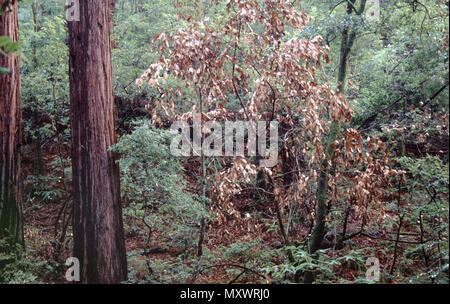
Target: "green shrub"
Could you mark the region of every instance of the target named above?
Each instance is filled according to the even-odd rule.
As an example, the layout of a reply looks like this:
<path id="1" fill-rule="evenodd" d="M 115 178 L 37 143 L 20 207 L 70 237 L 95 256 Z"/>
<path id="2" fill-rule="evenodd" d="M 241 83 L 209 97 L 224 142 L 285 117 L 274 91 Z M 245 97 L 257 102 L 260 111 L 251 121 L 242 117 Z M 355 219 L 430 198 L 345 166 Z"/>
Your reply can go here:
<path id="1" fill-rule="evenodd" d="M 196 244 L 198 237 L 200 219 L 207 214 L 198 196 L 187 191 L 185 181 L 182 176 L 183 168 L 176 157 L 171 155 L 169 147 L 174 134 L 168 131 L 156 129 L 147 121 L 136 122 L 137 127 L 131 134 L 122 136 L 116 145 L 111 150 L 120 153 L 121 185 L 123 198 L 127 205 L 124 210 L 125 221 L 128 226 L 128 230 L 138 234 L 145 240 L 144 253 L 149 249 L 150 244 L 155 244 L 163 249 L 175 248 L 185 259 Z M 184 263 L 182 259 L 175 263 Z"/>

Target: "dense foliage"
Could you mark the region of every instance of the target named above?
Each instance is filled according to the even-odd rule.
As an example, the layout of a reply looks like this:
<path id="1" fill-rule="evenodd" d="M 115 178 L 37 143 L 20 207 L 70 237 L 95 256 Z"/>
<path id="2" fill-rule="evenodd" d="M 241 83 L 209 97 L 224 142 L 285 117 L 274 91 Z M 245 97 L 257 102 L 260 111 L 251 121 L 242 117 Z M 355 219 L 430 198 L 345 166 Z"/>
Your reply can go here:
<path id="1" fill-rule="evenodd" d="M 366 276 L 367 258 L 376 257 L 380 262 L 380 283 L 448 283 L 449 184 L 448 155 L 449 122 L 448 83 L 449 41 L 448 2 L 439 0 L 380 0 L 380 20 L 374 20 L 357 11 L 367 3 L 361 0 L 286 1 L 258 0 L 204 1 L 182 0 L 172 1 L 118 0 L 116 4 L 112 46 L 114 90 L 119 141 L 111 150 L 120 155 L 121 191 L 130 283 L 293 283 L 314 281 L 318 283 L 373 283 Z M 19 52 L 21 60 L 23 127 L 23 212 L 25 248 L 12 246 L 5 240 L 0 240 L 0 283 L 64 282 L 65 262 L 73 250 L 69 96 L 67 29 L 62 1 L 24 1 L 19 4 L 20 45 L 0 36 L 0 57 L 6 52 Z M 171 122 L 178 120 L 193 121 L 195 112 L 203 112 L 202 121 L 277 120 L 279 124 L 279 158 L 275 167 L 260 168 L 258 157 L 174 157 L 169 150 L 174 133 L 168 130 Z M 342 72 L 342 52 L 353 33 L 354 37 Z M 9 72 L 0 66 L 0 74 Z"/>

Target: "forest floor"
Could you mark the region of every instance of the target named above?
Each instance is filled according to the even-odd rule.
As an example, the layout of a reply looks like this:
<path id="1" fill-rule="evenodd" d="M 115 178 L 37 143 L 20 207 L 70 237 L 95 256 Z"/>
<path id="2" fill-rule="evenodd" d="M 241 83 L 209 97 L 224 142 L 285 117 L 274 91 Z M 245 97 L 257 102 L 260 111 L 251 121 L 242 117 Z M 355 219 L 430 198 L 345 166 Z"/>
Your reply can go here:
<path id="1" fill-rule="evenodd" d="M 49 283 L 66 283 L 64 276 L 65 271 L 64 264 L 65 259 L 71 256 L 72 236 L 70 225 L 70 208 L 65 203 L 69 198 L 63 190 L 64 196 L 58 199 L 47 199 L 27 201 L 24 210 L 25 225 L 24 232 L 27 248 L 31 248 L 30 253 L 37 258 L 58 263 L 56 272 L 44 279 Z M 282 238 L 280 232 L 269 229 L 267 223 L 267 218 L 275 218 L 274 211 L 266 206 L 252 204 L 252 194 L 245 191 L 233 199 L 232 203 L 239 212 L 244 220 L 212 221 L 206 231 L 204 246 L 211 256 L 220 255 L 218 248 L 229 247 L 237 240 L 250 242 L 259 238 L 267 248 L 276 249 L 282 247 Z M 127 223 L 129 228 L 125 231 L 127 252 L 136 255 L 128 265 L 136 271 L 135 278 L 143 280 L 150 271 L 148 260 L 158 261 L 162 264 L 176 261 L 183 252 L 182 248 L 173 247 L 165 251 L 154 250 L 147 255 L 142 254 L 147 240 L 134 232 L 136 228 L 146 230 L 145 226 L 141 223 Z M 245 267 L 241 260 L 222 262 L 218 259 L 211 267 L 211 271 L 197 273 L 194 283 L 226 283 L 234 280 L 235 275 L 231 275 L 225 270 L 239 266 Z M 368 254 L 382 250 L 383 242 L 363 236 L 356 236 L 346 245 L 347 249 L 369 249 Z M 358 265 L 349 263 L 335 268 L 335 272 L 339 278 L 346 280 L 350 282 L 364 274 Z M 247 273 L 237 278 L 236 283 L 257 282 L 268 283 L 271 279 L 256 271 L 252 273 L 253 269 L 248 269 Z M 305 239 L 308 233 L 309 228 L 306 222 L 304 226 L 297 227 L 295 231 L 296 239 Z M 185 177 L 191 187 L 190 191 L 195 191 L 198 180 L 195 175 L 186 173 Z M 58 154 L 44 152 L 43 158 L 46 165 L 58 159 Z M 158 248 L 158 233 L 154 233 L 152 240 L 148 245 L 147 251 Z M 348 225 L 349 234 L 358 230 L 360 225 L 358 220 L 351 220 Z M 186 162 L 185 166 L 186 172 L 198 170 L 198 166 L 193 162 Z M 24 160 L 25 172 L 32 172 L 32 160 Z M 392 258 L 379 259 L 381 265 L 391 265 Z M 246 214 L 256 212 L 265 216 L 256 216 L 246 219 Z M 278 256 L 273 259 L 274 264 L 281 263 L 282 258 Z M 195 255 L 196 247 L 189 250 L 191 255 Z M 67 231 L 62 233 L 63 224 L 67 226 Z M 330 254 L 339 254 L 333 249 Z M 44 149 L 51 152 L 56 149 Z M 60 185 L 62 189 L 68 186 Z M 134 224 L 141 227 L 132 227 Z M 45 168 L 47 173 L 49 168 Z"/>
<path id="2" fill-rule="evenodd" d="M 65 259 L 71 256 L 72 236 L 71 225 L 71 186 L 63 182 L 66 177 L 63 168 L 50 164 L 66 163 L 70 158 L 70 151 L 68 147 L 61 149 L 56 140 L 48 142 L 42 146 L 45 177 L 39 182 L 44 184 L 50 181 L 53 185 L 47 189 L 57 189 L 50 193 L 36 187 L 36 180 L 25 179 L 23 213 L 25 226 L 24 234 L 29 254 L 38 259 L 54 263 L 56 270 L 43 279 L 49 283 L 64 283 Z M 211 221 L 206 230 L 204 245 L 210 256 L 220 257 L 220 248 L 229 247 L 237 241 L 261 240 L 263 246 L 273 250 L 283 247 L 283 238 L 274 220 L 276 216 L 271 205 L 258 204 L 251 190 L 245 190 L 233 197 L 231 202 L 241 218 L 226 219 L 226 217 Z M 142 223 L 126 222 L 125 229 L 127 253 L 135 255 L 128 266 L 137 272 L 134 277 L 143 279 L 152 271 L 148 264 L 149 260 L 158 261 L 162 264 L 176 261 L 185 251 L 181 248 L 173 247 L 163 251 L 154 250 L 146 255 L 142 252 L 158 248 L 160 236 L 155 232 L 151 241 L 144 249 L 146 241 L 142 234 L 136 233 L 136 229 L 143 231 L 147 228 Z M 390 273 L 394 258 L 392 251 L 395 241 L 396 227 L 392 227 L 391 232 L 381 235 L 376 231 L 375 235 L 368 234 L 355 236 L 345 243 L 343 250 L 328 250 L 329 255 L 338 255 L 345 251 L 361 249 L 368 257 L 375 255 L 380 261 L 380 265 L 385 273 Z M 228 283 L 237 276 L 226 271 L 229 267 L 239 270 L 236 266 L 244 266 L 245 262 L 238 260 L 222 262 L 218 258 L 209 265 L 211 271 L 200 272 L 188 279 L 197 283 Z M 437 151 L 441 154 L 448 153 L 448 138 L 440 139 L 434 142 L 428 142 L 428 146 L 406 145 L 407 153 L 421 157 L 431 151 Z M 189 191 L 199 194 L 199 162 L 193 159 L 182 162 Z M 360 266 L 344 262 L 341 266 L 333 268 L 337 278 L 351 282 L 365 274 Z M 417 229 L 404 225 L 397 248 L 396 267 L 402 263 L 405 244 L 417 241 Z M 311 222 L 301 223 L 290 229 L 290 236 L 295 246 L 303 246 L 311 228 Z M 235 282 L 269 282 L 270 278 L 253 269 L 247 269 L 246 274 L 239 277 Z M 29 157 L 22 160 L 24 176 L 35 176 L 35 166 L 32 157 L 35 153 L 23 153 Z M 349 217 L 347 236 L 360 230 L 360 220 Z M 196 248 L 189 248 L 190 262 L 197 260 L 195 256 Z M 285 257 L 274 256 L 272 262 L 279 265 Z M 386 215 L 394 219 L 399 216 L 394 212 L 390 212 Z M 34 147 L 28 145 L 23 148 L 32 151 Z M 393 276 L 392 283 L 402 278 Z M 418 259 L 414 263 L 422 264 L 424 260 Z M 403 274 L 408 274 L 408 269 L 403 269 Z M 387 203 L 393 198 L 385 198 Z M 37 190 L 41 195 L 34 195 Z M 338 232 L 343 227 L 338 225 Z M 385 249 L 391 247 L 390 253 Z"/>

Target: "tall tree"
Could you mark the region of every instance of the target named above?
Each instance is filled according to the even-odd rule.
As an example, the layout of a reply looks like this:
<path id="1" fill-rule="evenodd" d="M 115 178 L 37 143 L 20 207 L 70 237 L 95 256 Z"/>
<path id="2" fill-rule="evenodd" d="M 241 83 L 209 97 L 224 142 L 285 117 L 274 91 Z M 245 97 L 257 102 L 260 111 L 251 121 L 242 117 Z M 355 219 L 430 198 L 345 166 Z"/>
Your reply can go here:
<path id="1" fill-rule="evenodd" d="M 119 171 L 115 155 L 107 149 L 116 142 L 115 119 L 113 96 L 110 31 L 112 26 L 110 1 L 88 0 L 79 0 L 80 21 L 69 22 L 69 41 L 70 57 L 69 62 L 71 110 L 72 155 L 74 203 L 74 256 L 80 259 L 82 283 L 117 283 L 127 279 L 127 267 L 120 196 Z"/>
<path id="2" fill-rule="evenodd" d="M 322 161 L 320 174 L 317 189 L 317 201 L 315 225 L 308 245 L 310 254 L 314 254 L 321 246 L 325 233 L 326 218 L 327 214 L 328 188 L 328 180 L 330 172 L 329 164 L 334 158 L 335 149 L 334 144 L 340 132 L 341 126 L 339 121 L 334 121 L 331 126 L 326 145 L 326 156 Z M 345 25 L 342 34 L 338 78 L 338 92 L 345 96 L 345 85 L 347 72 L 348 58 L 351 50 L 356 38 L 357 28 L 351 29 L 349 25 Z M 351 16 L 354 11 L 357 16 L 361 16 L 364 12 L 366 4 L 366 0 L 361 0 L 358 10 L 355 6 L 356 0 L 347 0 L 347 15 Z M 314 280 L 311 272 L 307 272 L 305 276 L 305 283 L 310 283 Z"/>
<path id="3" fill-rule="evenodd" d="M 21 116 L 20 84 L 19 61 L 18 55 L 14 53 L 5 53 L 6 48 L 2 48 L 2 52 L 0 52 L 0 66 L 9 70 L 7 74 L 0 74 L 0 174 L 0 237 L 7 237 L 13 242 L 23 242 L 23 237 L 21 232 L 20 209 L 21 194 L 20 179 L 20 156 L 21 134 Z M 0 15 L 0 37 L 4 39 L 9 39 L 13 42 L 18 42 L 19 38 L 18 19 L 18 1 L 0 0 L 0 8 L 5 8 L 4 13 Z"/>

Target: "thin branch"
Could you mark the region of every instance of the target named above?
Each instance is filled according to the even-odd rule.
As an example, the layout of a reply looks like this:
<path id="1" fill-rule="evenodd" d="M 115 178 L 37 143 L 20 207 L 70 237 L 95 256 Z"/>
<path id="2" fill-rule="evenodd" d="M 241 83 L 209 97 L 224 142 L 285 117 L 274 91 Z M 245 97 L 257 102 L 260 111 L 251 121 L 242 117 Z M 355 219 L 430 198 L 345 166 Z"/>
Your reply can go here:
<path id="1" fill-rule="evenodd" d="M 340 2 L 335 5 L 330 11 L 329 15 L 331 15 L 334 10 L 340 5 L 348 1 L 346 0 L 344 0 Z"/>
<path id="2" fill-rule="evenodd" d="M 232 267 L 241 269 L 245 271 L 245 272 L 249 272 L 254 274 L 266 280 L 267 284 L 271 282 L 271 280 L 268 276 L 257 271 L 246 267 L 241 265 L 235 264 L 217 264 L 215 265 L 207 266 L 201 269 L 200 272 L 204 272 L 203 271 L 211 268 L 222 267 Z"/>
<path id="3" fill-rule="evenodd" d="M 436 98 L 449 84 L 449 81 L 447 81 L 445 85 L 442 87 L 427 100 L 422 106 L 424 107 L 430 102 Z"/>

